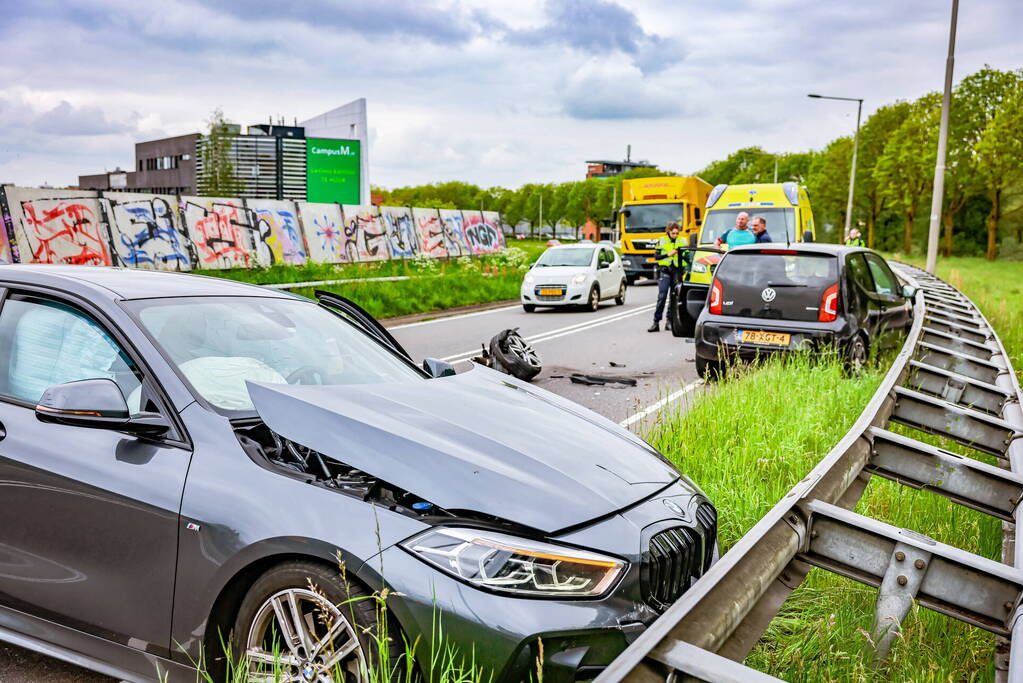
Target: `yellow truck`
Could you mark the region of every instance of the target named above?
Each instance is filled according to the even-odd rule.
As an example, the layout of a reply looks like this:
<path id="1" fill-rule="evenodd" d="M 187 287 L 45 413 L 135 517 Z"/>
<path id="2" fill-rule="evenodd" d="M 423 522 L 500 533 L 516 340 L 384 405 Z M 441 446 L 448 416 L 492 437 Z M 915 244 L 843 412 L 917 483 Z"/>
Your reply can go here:
<path id="1" fill-rule="evenodd" d="M 710 184 L 697 177 L 683 177 L 666 176 L 622 180 L 622 205 L 615 213 L 614 220 L 620 239 L 620 250 L 628 284 L 632 285 L 639 276 L 653 278 L 655 274 L 655 250 L 658 240 L 669 222 L 676 221 L 681 224 L 683 237 L 699 232 L 708 197 L 712 189 Z"/>

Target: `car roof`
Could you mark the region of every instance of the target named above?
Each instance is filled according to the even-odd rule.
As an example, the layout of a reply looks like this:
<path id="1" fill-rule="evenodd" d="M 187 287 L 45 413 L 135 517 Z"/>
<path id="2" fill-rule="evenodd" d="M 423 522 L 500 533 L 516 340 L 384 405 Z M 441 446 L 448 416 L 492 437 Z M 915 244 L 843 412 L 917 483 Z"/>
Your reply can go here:
<path id="1" fill-rule="evenodd" d="M 589 248 L 591 249 L 598 245 L 591 242 L 587 243 L 577 243 L 552 245 L 548 249 L 563 248 L 569 248 L 573 249 L 582 248 Z"/>
<path id="2" fill-rule="evenodd" d="M 95 295 L 111 299 L 135 299 L 198 296 L 258 296 L 291 299 L 291 295 L 266 288 L 222 278 L 184 273 L 112 267 L 56 265 L 28 265 L 18 264 L 0 266 L 0 280 L 13 284 L 32 284 L 79 292 L 88 291 Z"/>
<path id="3" fill-rule="evenodd" d="M 789 244 L 776 242 L 770 243 L 760 243 L 733 247 L 727 253 L 748 251 L 757 252 L 765 249 L 774 250 L 779 249 L 804 253 L 821 253 L 835 255 L 839 255 L 852 252 L 871 252 L 872 250 L 861 247 L 857 247 L 828 243 L 793 243 Z"/>

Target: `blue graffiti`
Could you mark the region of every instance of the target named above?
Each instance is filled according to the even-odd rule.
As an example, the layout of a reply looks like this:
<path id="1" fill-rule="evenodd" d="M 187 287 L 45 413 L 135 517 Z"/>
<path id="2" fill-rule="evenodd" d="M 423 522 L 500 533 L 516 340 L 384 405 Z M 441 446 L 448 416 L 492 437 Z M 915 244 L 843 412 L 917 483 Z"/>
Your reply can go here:
<path id="1" fill-rule="evenodd" d="M 175 228 L 172 210 L 168 203 L 160 198 L 121 203 L 111 199 L 111 208 L 116 222 L 117 210 L 121 209 L 129 216 L 128 226 L 118 225 L 118 257 L 125 265 L 134 266 L 170 267 L 177 270 L 185 270 L 190 268 L 192 262 L 182 234 Z"/>

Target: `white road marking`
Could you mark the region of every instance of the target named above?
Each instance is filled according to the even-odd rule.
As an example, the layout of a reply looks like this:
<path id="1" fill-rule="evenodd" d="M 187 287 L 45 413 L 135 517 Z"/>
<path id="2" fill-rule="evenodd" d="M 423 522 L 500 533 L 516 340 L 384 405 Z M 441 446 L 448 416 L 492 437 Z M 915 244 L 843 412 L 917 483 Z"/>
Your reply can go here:
<path id="1" fill-rule="evenodd" d="M 653 310 L 656 304 L 648 304 L 632 310 L 555 329 L 539 333 L 524 338 L 531 344 L 536 344 L 572 334 L 589 330 L 594 328 Z M 455 363 L 466 361 L 480 354 L 480 350 L 472 350 L 459 353 L 440 359 L 446 362 Z"/>
<path id="2" fill-rule="evenodd" d="M 688 394 L 698 386 L 703 384 L 703 379 L 698 379 L 666 397 L 650 405 L 639 412 L 620 422 L 620 426 L 627 428 L 669 404 L 675 402 Z"/>
<path id="3" fill-rule="evenodd" d="M 457 315 L 436 318 L 428 320 L 403 324 L 386 328 L 389 330 L 403 329 L 413 327 L 457 320 L 520 308 L 520 303 L 515 305 L 507 306 Z"/>

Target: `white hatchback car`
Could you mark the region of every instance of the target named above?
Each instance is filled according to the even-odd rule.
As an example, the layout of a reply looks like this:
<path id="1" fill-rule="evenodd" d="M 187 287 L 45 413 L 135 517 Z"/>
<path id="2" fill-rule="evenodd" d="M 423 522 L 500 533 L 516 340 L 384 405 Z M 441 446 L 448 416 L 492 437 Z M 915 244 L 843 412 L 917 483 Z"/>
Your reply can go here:
<path id="1" fill-rule="evenodd" d="M 584 306 L 590 310 L 597 310 L 601 301 L 613 298 L 618 305 L 625 304 L 626 284 L 625 273 L 620 256 L 612 247 L 589 243 L 555 246 L 546 250 L 524 277 L 520 293 L 523 309 L 527 312 L 533 312 L 537 306 Z"/>

